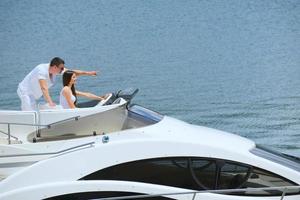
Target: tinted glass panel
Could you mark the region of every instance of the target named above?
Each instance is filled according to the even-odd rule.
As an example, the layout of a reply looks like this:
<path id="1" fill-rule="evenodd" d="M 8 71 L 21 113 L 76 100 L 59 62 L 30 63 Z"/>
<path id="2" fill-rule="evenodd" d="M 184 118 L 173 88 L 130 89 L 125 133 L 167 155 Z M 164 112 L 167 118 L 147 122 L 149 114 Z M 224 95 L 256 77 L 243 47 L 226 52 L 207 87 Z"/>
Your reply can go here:
<path id="1" fill-rule="evenodd" d="M 149 121 L 153 123 L 161 121 L 163 117 L 164 116 L 154 111 L 147 109 L 147 108 L 136 105 L 133 105 L 128 108 L 129 112 L 128 114 L 132 117 L 139 117 Z"/>
<path id="2" fill-rule="evenodd" d="M 169 159 L 164 159 L 146 160 L 126 163 L 108 168 L 102 170 L 94 173 L 83 178 L 83 180 L 122 180 L 151 183 L 176 187 L 195 189 L 199 189 L 190 172 L 188 165 L 188 158 L 167 158 Z"/>
<path id="3" fill-rule="evenodd" d="M 70 199 L 75 200 L 94 200 L 102 198 L 117 197 L 126 197 L 139 195 L 143 195 L 143 194 L 124 192 L 119 192 L 115 191 L 117 192 L 91 192 L 75 193 L 57 196 L 55 197 L 51 197 L 43 200 L 66 200 Z M 171 200 L 171 198 L 161 197 L 153 197 L 145 198 L 139 197 L 137 198 L 132 198 L 130 199 L 141 200 Z"/>
<path id="4" fill-rule="evenodd" d="M 216 168 L 216 162 L 213 160 L 196 159 L 192 159 L 191 163 L 193 171 L 193 173 L 196 177 L 196 180 L 201 189 L 215 189 Z"/>
<path id="5" fill-rule="evenodd" d="M 225 165 L 221 167 L 220 173 L 220 177 L 218 183 L 219 189 L 227 189 L 250 188 L 266 188 L 271 187 L 290 186 L 297 185 L 284 178 L 270 172 L 260 169 L 246 165 L 241 164 L 227 161 Z M 282 193 L 282 191 L 276 190 L 263 190 L 259 191 L 245 192 L 233 193 L 230 194 L 238 195 L 273 196 L 280 196 Z M 295 190 L 287 192 L 287 194 L 292 194 L 299 193 L 299 190 Z"/>
<path id="6" fill-rule="evenodd" d="M 241 188 L 247 179 L 250 173 L 250 167 L 248 167 L 236 164 L 237 163 L 229 163 L 227 162 L 221 167 L 220 172 L 219 180 L 218 185 L 218 189 L 234 189 Z"/>
<path id="7" fill-rule="evenodd" d="M 176 187 L 196 190 L 217 189 L 259 188 L 266 187 L 288 186 L 298 185 L 284 178 L 270 172 L 240 163 L 218 159 L 202 158 L 184 158 L 164 158 L 144 160 L 126 163 L 110 167 L 96 172 L 81 179 L 86 180 L 120 180 L 142 182 Z M 283 193 L 280 191 L 255 191 L 251 192 L 230 193 L 233 195 L 248 195 L 279 196 Z M 289 194 L 299 193 L 299 190 L 289 192 Z"/>
<path id="8" fill-rule="evenodd" d="M 252 187 L 252 188 L 269 187 L 288 186 L 290 186 L 297 185 L 285 179 L 284 178 L 274 174 L 260 169 L 254 168 L 251 174 L 243 186 L 243 188 Z M 265 195 L 281 195 L 282 193 L 281 191 L 275 190 L 271 190 L 273 191 L 268 191 L 255 192 L 253 193 L 249 192 L 246 194 Z M 299 190 L 295 191 L 291 191 L 288 193 L 299 193 Z"/>

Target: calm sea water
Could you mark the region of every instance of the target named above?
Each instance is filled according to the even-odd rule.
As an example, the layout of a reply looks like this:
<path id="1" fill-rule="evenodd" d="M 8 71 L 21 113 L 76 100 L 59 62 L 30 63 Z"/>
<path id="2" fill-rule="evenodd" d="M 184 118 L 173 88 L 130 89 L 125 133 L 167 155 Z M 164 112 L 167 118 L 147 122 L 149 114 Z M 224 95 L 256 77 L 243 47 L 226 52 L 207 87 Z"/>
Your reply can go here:
<path id="1" fill-rule="evenodd" d="M 247 1 L 239 0 L 220 1 L 208 0 L 190 1 L 178 0 L 129 0 L 125 1 L 75 0 L 48 0 L 43 1 L 35 0 L 22 1 L 0 0 L 0 109 L 19 109 L 19 100 L 16 93 L 17 85 L 36 64 L 49 62 L 52 57 L 61 56 L 69 67 L 85 70 L 98 70 L 98 77 L 82 77 L 78 80 L 77 89 L 100 94 L 129 87 L 135 87 L 141 89 L 134 102 L 160 112 L 194 124 L 202 125 L 238 134 L 251 139 L 260 144 L 288 153 L 300 156 L 300 0 L 251 0 Z M 52 96 L 58 103 L 58 93 L 61 88 L 60 79 L 51 91 Z"/>

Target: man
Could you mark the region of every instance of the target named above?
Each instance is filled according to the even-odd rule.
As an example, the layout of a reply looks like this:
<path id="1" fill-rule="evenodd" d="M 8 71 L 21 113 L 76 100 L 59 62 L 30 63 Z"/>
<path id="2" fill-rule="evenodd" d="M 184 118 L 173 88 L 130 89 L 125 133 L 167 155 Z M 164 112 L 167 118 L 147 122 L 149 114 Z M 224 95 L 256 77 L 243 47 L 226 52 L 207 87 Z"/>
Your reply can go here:
<path id="1" fill-rule="evenodd" d="M 47 64 L 41 64 L 35 67 L 19 84 L 17 92 L 19 97 L 21 100 L 21 110 L 37 110 L 37 101 L 40 97 L 44 96 L 45 101 L 52 107 L 57 105 L 53 102 L 48 89 L 55 84 L 56 75 L 63 73 L 66 69 L 64 65 L 66 63 L 61 58 L 56 57 L 51 60 L 51 62 Z M 78 75 L 88 75 L 93 76 L 97 75 L 96 71 L 90 71 L 72 70 Z"/>

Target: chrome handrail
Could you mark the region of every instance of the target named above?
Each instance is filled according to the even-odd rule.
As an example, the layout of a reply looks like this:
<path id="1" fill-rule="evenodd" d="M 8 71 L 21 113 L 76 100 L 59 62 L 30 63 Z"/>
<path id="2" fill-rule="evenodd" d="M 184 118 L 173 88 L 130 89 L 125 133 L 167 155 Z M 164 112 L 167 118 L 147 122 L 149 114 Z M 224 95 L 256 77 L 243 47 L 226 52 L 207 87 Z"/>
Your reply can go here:
<path id="1" fill-rule="evenodd" d="M 80 117 L 81 116 L 77 116 L 73 117 L 61 120 L 47 125 L 48 129 L 52 128 L 51 127 L 51 126 L 62 123 L 68 121 L 72 120 L 73 119 L 76 121 L 78 121 Z"/>
<path id="2" fill-rule="evenodd" d="M 42 124 L 23 123 L 7 122 L 0 122 L 0 124 L 7 124 L 8 128 L 8 132 L 6 133 L 2 131 L 0 131 L 2 133 L 8 136 L 8 141 L 10 145 L 11 143 L 11 137 L 12 137 L 17 140 L 18 140 L 18 138 L 14 136 L 12 136 L 10 132 L 11 125 L 29 126 L 40 127 L 38 128 L 43 127 L 47 127 L 49 129 L 53 126 L 57 124 L 63 123 L 64 122 L 69 121 L 73 119 L 76 121 L 79 120 L 80 116 L 76 116 L 74 117 L 67 118 L 53 123 L 52 123 L 44 125 Z"/>
<path id="3" fill-rule="evenodd" d="M 42 124 L 35 124 L 25 123 L 21 123 L 5 122 L 0 122 L 0 124 L 4 124 L 17 125 L 32 126 L 43 127 L 52 128 L 50 127 L 56 124 L 63 123 L 61 122 L 69 121 L 73 119 L 77 121 L 80 117 L 81 116 L 74 116 L 76 117 L 72 117 L 65 119 L 52 123 L 44 125 Z"/>
<path id="4" fill-rule="evenodd" d="M 9 135 L 9 134 L 5 132 L 0 130 L 0 133 L 2 133 L 8 136 L 9 138 Z M 14 138 L 14 139 L 18 140 L 18 138 L 12 135 L 10 135 L 10 137 Z"/>
<path id="5" fill-rule="evenodd" d="M 275 190 L 280 190 L 282 191 L 282 195 L 277 197 L 281 200 L 283 200 L 283 199 L 289 190 L 293 190 L 297 189 L 300 190 L 300 186 L 283 186 L 281 187 L 273 187 L 253 188 L 235 189 L 231 189 L 211 190 L 194 191 L 186 192 L 181 192 L 165 193 L 149 194 L 135 195 L 118 197 L 114 197 L 100 198 L 102 200 L 118 200 L 133 199 L 148 198 L 155 197 L 170 196 L 190 194 L 193 195 L 191 199 L 195 199 L 197 194 L 209 193 L 220 194 L 225 194 L 239 192 L 254 192 L 258 191 L 258 192 L 262 191 Z"/>
<path id="6" fill-rule="evenodd" d="M 48 155 L 52 155 L 64 153 L 68 151 L 69 151 L 82 147 L 87 146 L 91 146 L 95 144 L 95 142 L 89 142 L 87 143 L 86 143 L 78 145 L 64 149 L 59 151 L 53 152 L 42 153 L 38 153 L 22 154 L 16 154 L 6 155 L 4 156 L 0 155 L 0 158 L 13 157 L 31 156 L 37 156 Z"/>
<path id="7" fill-rule="evenodd" d="M 0 124 L 6 124 L 15 125 L 30 126 L 47 127 L 48 125 L 35 124 L 25 123 L 21 123 L 7 122 L 0 122 Z"/>

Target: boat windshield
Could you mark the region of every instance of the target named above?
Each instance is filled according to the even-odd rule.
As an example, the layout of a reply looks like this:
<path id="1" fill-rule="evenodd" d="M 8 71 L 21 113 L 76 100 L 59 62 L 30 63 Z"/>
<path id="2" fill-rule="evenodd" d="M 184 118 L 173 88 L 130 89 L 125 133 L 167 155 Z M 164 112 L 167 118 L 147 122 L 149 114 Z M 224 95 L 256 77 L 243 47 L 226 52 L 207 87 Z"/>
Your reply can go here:
<path id="1" fill-rule="evenodd" d="M 134 104 L 135 105 L 131 105 L 128 109 L 129 111 L 128 115 L 131 117 L 137 117 L 144 120 L 148 121 L 150 123 L 156 123 L 162 120 L 163 116 L 157 112 L 153 111 L 141 106 Z"/>
<path id="2" fill-rule="evenodd" d="M 259 146 L 261 145 L 256 145 L 256 147 L 254 149 L 250 150 L 250 152 L 260 157 L 262 157 L 271 161 L 282 165 L 297 171 L 300 172 L 300 158 L 290 155 L 278 152 L 265 147 Z"/>

